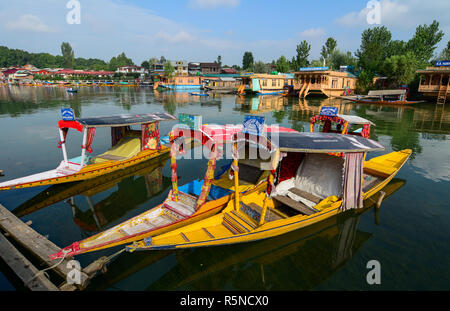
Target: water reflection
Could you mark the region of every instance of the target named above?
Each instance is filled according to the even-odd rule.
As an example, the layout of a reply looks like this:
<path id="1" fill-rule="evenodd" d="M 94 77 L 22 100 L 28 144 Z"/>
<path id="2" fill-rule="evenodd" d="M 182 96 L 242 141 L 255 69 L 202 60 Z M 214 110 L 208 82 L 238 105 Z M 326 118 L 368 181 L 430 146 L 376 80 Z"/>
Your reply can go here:
<path id="1" fill-rule="evenodd" d="M 16 216 L 21 217 L 28 215 L 64 200 L 72 210 L 74 223 L 88 236 L 103 229 L 143 203 L 167 189 L 171 186 L 170 178 L 163 176 L 163 166 L 169 156 L 164 154 L 162 157 L 141 163 L 136 166 L 84 181 L 54 185 L 47 188 L 17 207 L 12 211 Z M 88 204 L 88 210 L 82 209 L 80 203 Z M 102 198 L 96 202 L 96 197 Z"/>
<path id="2" fill-rule="evenodd" d="M 93 280 L 89 288 L 91 290 L 101 290 L 109 288 L 120 288 L 122 284 L 135 284 L 137 290 L 217 290 L 238 289 L 267 290 L 312 289 L 320 284 L 348 261 L 373 234 L 357 230 L 361 215 L 374 206 L 374 199 L 364 200 L 364 208 L 358 211 L 352 211 L 302 229 L 273 238 L 261 241 L 236 245 L 193 249 L 189 250 L 124 253 L 108 266 L 108 273 Z M 382 190 L 386 192 L 385 200 L 405 185 L 405 180 L 394 179 Z"/>

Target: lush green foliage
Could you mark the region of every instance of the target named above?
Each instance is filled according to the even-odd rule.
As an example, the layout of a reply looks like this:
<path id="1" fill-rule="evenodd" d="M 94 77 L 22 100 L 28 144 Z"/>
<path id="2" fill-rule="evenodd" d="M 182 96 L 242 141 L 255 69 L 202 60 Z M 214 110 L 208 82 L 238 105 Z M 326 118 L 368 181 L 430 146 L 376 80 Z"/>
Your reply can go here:
<path id="1" fill-rule="evenodd" d="M 289 63 L 286 58 L 286 57 L 282 55 L 276 62 L 276 70 L 279 72 L 283 73 L 287 73 L 289 70 Z"/>
<path id="2" fill-rule="evenodd" d="M 118 68 L 124 66 L 129 66 L 134 64 L 132 60 L 131 59 L 126 57 L 125 53 L 123 52 L 116 57 L 112 57 L 109 63 L 109 69 L 113 71 L 114 71 Z"/>
<path id="3" fill-rule="evenodd" d="M 71 46 L 68 42 L 63 42 L 61 45 L 61 51 L 63 58 L 64 62 L 63 63 L 65 68 L 73 68 L 74 62 L 75 64 L 74 57 L 74 52 Z"/>
<path id="4" fill-rule="evenodd" d="M 248 51 L 244 53 L 243 58 L 243 69 L 246 70 L 252 70 L 253 66 L 254 60 L 252 52 L 248 52 Z"/>
<path id="5" fill-rule="evenodd" d="M 301 67 L 307 67 L 309 63 L 308 58 L 310 53 L 311 47 L 311 45 L 305 40 L 303 40 L 296 48 L 297 55 L 296 58 L 296 64 L 297 68 L 295 69 L 297 70 Z"/>
<path id="6" fill-rule="evenodd" d="M 174 68 L 170 61 L 169 61 L 165 63 L 164 68 L 164 75 L 169 78 L 172 78 L 174 74 L 175 69 Z"/>
<path id="7" fill-rule="evenodd" d="M 394 55 L 386 59 L 383 64 L 383 72 L 391 81 L 396 87 L 403 85 L 408 85 L 413 81 L 416 74 L 417 65 L 417 61 L 415 57 L 412 52 L 408 52 L 404 55 Z"/>
<path id="8" fill-rule="evenodd" d="M 253 72 L 256 73 L 270 73 L 270 66 L 267 64 L 261 61 L 258 61 L 254 63 L 253 68 Z"/>

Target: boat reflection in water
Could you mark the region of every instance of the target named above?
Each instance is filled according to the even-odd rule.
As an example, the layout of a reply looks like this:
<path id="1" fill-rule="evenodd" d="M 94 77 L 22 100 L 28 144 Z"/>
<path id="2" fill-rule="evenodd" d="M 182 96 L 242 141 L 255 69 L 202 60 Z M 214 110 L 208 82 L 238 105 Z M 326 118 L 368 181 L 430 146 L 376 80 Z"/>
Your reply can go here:
<path id="1" fill-rule="evenodd" d="M 128 288 L 132 283 L 133 290 L 281 290 L 294 290 L 314 289 L 345 265 L 373 234 L 357 230 L 361 215 L 374 207 L 376 199 L 370 198 L 364 201 L 364 208 L 349 211 L 313 225 L 273 238 L 251 243 L 214 247 L 179 250 L 164 250 L 156 252 L 138 252 L 122 254 L 108 266 L 108 272 L 93 279 L 88 289 L 93 290 L 103 290 L 109 288 L 120 289 L 122 281 Z M 384 200 L 401 188 L 406 182 L 397 177 L 381 190 L 386 193 Z"/>
<path id="2" fill-rule="evenodd" d="M 35 196 L 14 209 L 13 212 L 16 216 L 21 217 L 33 213 L 46 207 L 65 200 L 69 204 L 72 209 L 74 221 L 82 230 L 91 232 L 100 230 L 121 217 L 131 210 L 167 189 L 171 186 L 170 178 L 163 176 L 162 171 L 163 167 L 169 156 L 168 154 L 161 157 L 157 160 L 151 160 L 141 163 L 129 168 L 121 170 L 95 178 L 84 181 L 54 185 L 47 188 Z M 89 207 L 87 211 L 82 211 L 75 203 L 75 196 L 84 196 Z M 94 203 L 92 197 L 107 191 L 117 185 L 117 190 L 111 193 L 105 198 L 98 203 Z"/>

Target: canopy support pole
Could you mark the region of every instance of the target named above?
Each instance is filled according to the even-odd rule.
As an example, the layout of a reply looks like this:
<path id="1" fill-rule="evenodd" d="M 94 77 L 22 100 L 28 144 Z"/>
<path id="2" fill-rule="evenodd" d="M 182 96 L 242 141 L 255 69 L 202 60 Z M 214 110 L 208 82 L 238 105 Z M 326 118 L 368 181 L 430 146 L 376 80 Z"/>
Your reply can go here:
<path id="1" fill-rule="evenodd" d="M 68 160 L 66 148 L 65 141 L 63 133 L 61 129 L 59 129 L 59 133 L 61 141 L 61 146 L 63 154 L 64 161 L 66 165 L 68 164 Z"/>
<path id="2" fill-rule="evenodd" d="M 234 145 L 234 149 L 236 153 L 236 155 L 234 159 L 233 158 L 233 163 L 235 168 L 234 173 L 234 178 L 235 196 L 235 210 L 238 211 L 239 211 L 240 206 L 239 201 L 240 203 L 239 190 L 239 179 L 237 151 L 237 144 L 235 141 Z"/>
<path id="3" fill-rule="evenodd" d="M 85 127 L 84 130 L 83 135 L 82 150 L 80 166 L 83 167 L 84 165 L 84 161 L 86 154 L 86 147 L 87 136 L 88 128 Z"/>

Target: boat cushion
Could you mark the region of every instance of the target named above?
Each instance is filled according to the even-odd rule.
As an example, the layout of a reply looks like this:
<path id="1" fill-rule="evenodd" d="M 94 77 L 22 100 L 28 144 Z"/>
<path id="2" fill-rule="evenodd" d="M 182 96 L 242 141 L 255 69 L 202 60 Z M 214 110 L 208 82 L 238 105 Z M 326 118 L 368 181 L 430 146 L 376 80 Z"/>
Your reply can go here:
<path id="1" fill-rule="evenodd" d="M 379 175 L 388 176 L 392 174 L 397 170 L 395 167 L 389 166 L 383 165 L 385 164 L 378 163 L 374 161 L 365 161 L 363 167 L 365 172 L 366 171 L 367 171 L 376 175 Z"/>
<path id="2" fill-rule="evenodd" d="M 139 153 L 141 147 L 140 138 L 135 137 L 135 138 L 128 137 L 124 137 L 114 146 L 104 153 L 93 158 L 91 162 L 94 163 L 99 163 L 112 160 L 115 161 L 119 161 L 127 159 L 132 157 Z"/>

